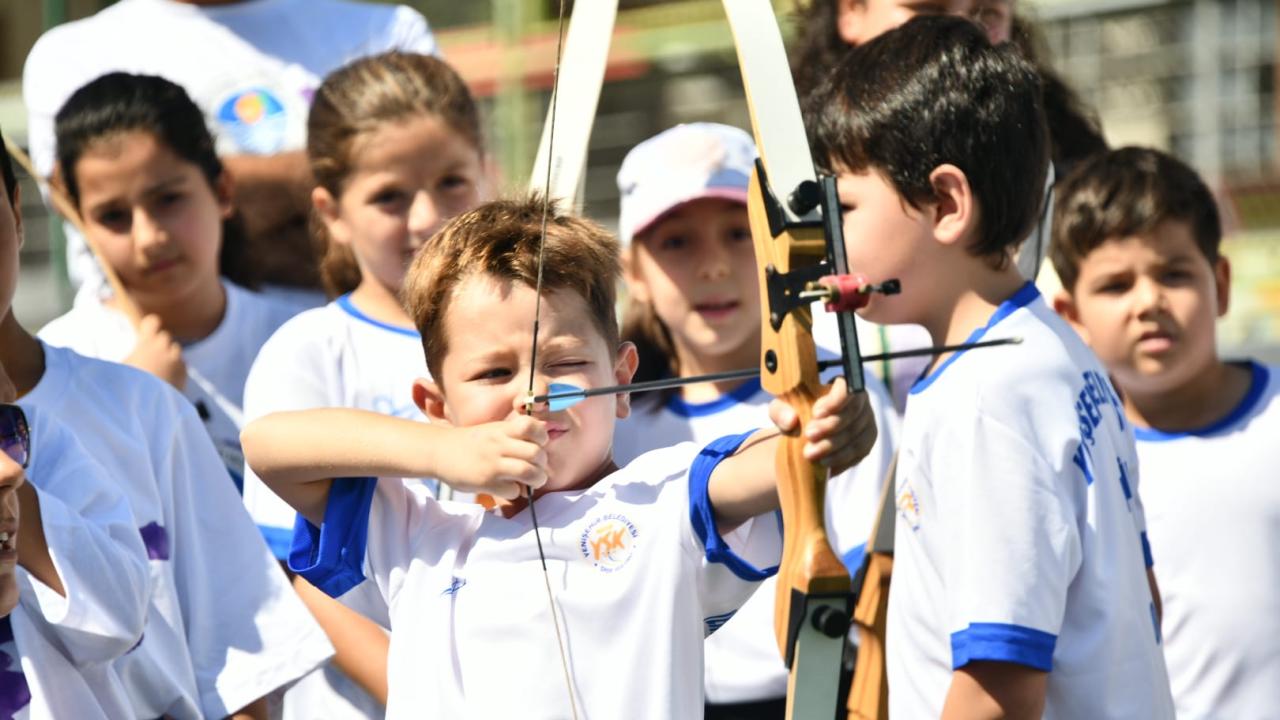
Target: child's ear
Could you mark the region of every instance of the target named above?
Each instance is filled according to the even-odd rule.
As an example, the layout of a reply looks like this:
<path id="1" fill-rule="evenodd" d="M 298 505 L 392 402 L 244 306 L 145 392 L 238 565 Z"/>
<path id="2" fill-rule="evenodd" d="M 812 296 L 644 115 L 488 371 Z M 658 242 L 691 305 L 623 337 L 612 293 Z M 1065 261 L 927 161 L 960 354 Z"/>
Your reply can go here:
<path id="1" fill-rule="evenodd" d="M 622 342 L 619 348 L 614 370 L 615 374 L 615 384 L 622 385 L 630 383 L 638 367 L 639 361 L 637 349 L 633 342 Z M 631 394 L 618 394 L 616 416 L 619 420 L 628 417 L 630 413 L 630 404 Z"/>
<path id="2" fill-rule="evenodd" d="M 863 41 L 863 37 L 866 11 L 866 0 L 836 0 L 837 7 L 836 12 L 837 30 L 841 40 L 848 45 L 856 45 Z"/>
<path id="3" fill-rule="evenodd" d="M 436 382 L 423 378 L 419 378 L 414 381 L 412 391 L 413 401 L 418 406 L 431 422 L 443 423 L 449 425 L 453 425 L 448 413 L 442 388 Z"/>
<path id="4" fill-rule="evenodd" d="M 337 199 L 325 188 L 317 186 L 312 190 L 311 197 L 313 207 L 317 212 L 329 235 L 329 239 L 338 244 L 350 244 L 350 239 L 346 229 L 346 225 L 341 220 L 339 216 Z"/>
<path id="5" fill-rule="evenodd" d="M 1061 317 L 1067 321 L 1086 344 L 1090 343 L 1089 333 L 1080 320 L 1078 307 L 1070 294 L 1064 289 L 1055 293 L 1052 303 L 1054 309 Z"/>
<path id="6" fill-rule="evenodd" d="M 221 215 L 224 219 L 230 218 L 235 210 L 234 199 L 235 183 L 231 172 L 224 168 L 213 185 L 214 194 L 218 204 Z"/>
<path id="7" fill-rule="evenodd" d="M 951 164 L 941 164 L 930 173 L 930 182 L 935 194 L 934 204 L 934 234 L 936 239 L 946 244 L 955 244 L 967 241 L 977 223 L 977 204 L 965 172 Z"/>
<path id="8" fill-rule="evenodd" d="M 1229 260 L 1224 256 L 1220 256 L 1214 266 L 1215 287 L 1217 303 L 1217 317 L 1225 316 L 1229 308 L 1231 279 L 1231 270 Z"/>

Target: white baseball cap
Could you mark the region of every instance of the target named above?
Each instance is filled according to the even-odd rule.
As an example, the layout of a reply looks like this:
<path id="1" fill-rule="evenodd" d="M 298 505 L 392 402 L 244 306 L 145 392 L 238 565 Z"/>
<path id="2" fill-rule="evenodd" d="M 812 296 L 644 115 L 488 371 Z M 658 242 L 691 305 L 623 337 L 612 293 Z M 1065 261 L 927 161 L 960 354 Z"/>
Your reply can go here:
<path id="1" fill-rule="evenodd" d="M 746 204 L 748 181 L 757 155 L 752 137 L 741 129 L 716 123 L 690 123 L 675 126 L 635 146 L 624 159 L 617 177 L 620 194 L 619 235 L 624 245 L 676 208 L 691 201 L 706 198 L 722 198 Z"/>

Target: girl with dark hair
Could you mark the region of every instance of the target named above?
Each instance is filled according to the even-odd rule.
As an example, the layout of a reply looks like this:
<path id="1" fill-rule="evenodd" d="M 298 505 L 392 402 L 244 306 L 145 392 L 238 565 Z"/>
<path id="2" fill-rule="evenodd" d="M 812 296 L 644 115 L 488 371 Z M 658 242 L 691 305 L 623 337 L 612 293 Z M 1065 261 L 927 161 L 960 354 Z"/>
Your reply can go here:
<path id="1" fill-rule="evenodd" d="M 316 93 L 308 120 L 307 156 L 317 185 L 312 192 L 312 230 L 321 258 L 321 277 L 333 302 L 292 318 L 264 345 L 244 388 L 246 421 L 276 412 L 323 407 L 353 408 L 423 420 L 408 391 L 416 378 L 428 377 L 419 334 L 397 296 L 413 255 L 446 220 L 479 204 L 482 196 L 483 151 L 478 110 L 461 77 L 443 61 L 426 55 L 394 52 L 357 60 L 327 76 Z M 343 596 L 344 608 L 299 578 L 295 584 L 337 646 L 338 654 L 323 678 L 308 678 L 285 698 L 290 717 L 359 717 L 379 714 L 386 695 L 387 635 L 370 620 L 345 610 L 349 607 L 386 627 L 388 620 L 371 597 L 362 601 L 361 594 L 377 592 L 367 585 Z M 258 480 L 247 466 L 244 502 L 280 560 L 288 558 L 296 513 Z"/>
<path id="2" fill-rule="evenodd" d="M 91 357 L 124 362 L 145 369 L 183 390 L 197 408 L 237 487 L 244 463 L 239 440 L 244 379 L 260 345 L 294 312 L 221 275 L 228 269 L 241 281 L 249 279 L 237 260 L 242 246 L 232 203 L 232 181 L 218 159 L 201 111 L 180 87 L 159 77 L 112 73 L 96 79 L 74 93 L 56 116 L 57 154 L 61 178 L 82 219 L 86 235 L 119 278 L 128 298 L 108 296 L 81 303 L 40 331 L 40 338 Z M 126 314 L 130 300 L 143 317 L 135 328 Z"/>

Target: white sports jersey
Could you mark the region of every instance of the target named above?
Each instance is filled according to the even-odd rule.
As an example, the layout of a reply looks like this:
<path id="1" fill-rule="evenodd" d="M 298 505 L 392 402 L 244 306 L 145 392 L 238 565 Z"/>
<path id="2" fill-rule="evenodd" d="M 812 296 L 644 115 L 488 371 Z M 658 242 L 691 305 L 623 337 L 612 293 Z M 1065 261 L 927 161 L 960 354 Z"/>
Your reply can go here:
<path id="1" fill-rule="evenodd" d="M 789 674 L 780 656 L 773 628 L 775 578 L 768 578 L 736 615 L 705 641 L 705 684 L 707 701 L 715 703 L 738 703 L 785 697 Z M 769 396 L 754 379 L 716 400 L 703 403 L 689 403 L 676 396 L 657 406 L 645 396 L 634 397 L 632 415 L 616 425 L 614 436 L 614 458 L 620 465 L 649 450 L 688 441 L 703 445 L 722 435 L 773 426 L 768 416 Z M 827 485 L 826 525 L 834 550 L 842 557 L 852 573 L 860 566 L 878 507 L 879 494 L 894 451 L 899 419 L 880 382 L 869 374 L 865 377 L 868 397 L 876 417 L 879 436 L 869 455 L 855 468 L 832 479 Z"/>
<path id="2" fill-rule="evenodd" d="M 409 7 L 342 0 L 254 0 L 201 6 L 173 0 L 122 0 L 87 18 L 54 27 L 39 37 L 24 65 L 24 101 L 27 108 L 30 150 L 38 173 L 48 177 L 55 162 L 54 116 L 74 91 L 95 78 L 112 71 L 160 75 L 182 86 L 203 112 L 221 155 L 268 155 L 305 148 L 307 114 L 314 94 L 324 76 L 357 58 L 395 49 L 432 55 L 438 48 L 423 16 Z M 73 280 L 84 279 L 87 292 L 77 295 L 77 303 L 95 298 L 102 276 L 77 233 L 68 230 L 68 251 Z"/>
<path id="3" fill-rule="evenodd" d="M 925 328 L 917 325 L 878 325 L 855 317 L 860 353 L 865 356 L 892 352 L 927 348 L 933 344 Z M 899 413 L 903 411 L 910 388 L 929 364 L 931 357 L 923 356 L 873 361 L 863 364 L 868 377 L 875 375 L 888 391 L 894 406 Z M 838 324 L 834 314 L 821 309 L 821 303 L 814 303 L 813 332 L 816 344 L 822 348 L 840 348 Z"/>
<path id="4" fill-rule="evenodd" d="M 9 616 L 0 618 L 0 718 L 7 720 L 60 720 L 67 717 L 82 720 L 114 720 L 133 716 L 123 690 L 114 682 L 107 665 L 97 664 L 76 669 L 48 634 L 49 629 L 38 616 L 33 617 L 20 604 Z"/>
<path id="5" fill-rule="evenodd" d="M 45 346 L 45 375 L 22 400 L 24 406 L 74 424 L 87 451 L 102 462 L 115 485 L 126 495 L 150 561 L 151 581 L 150 608 L 143 642 L 113 665 L 132 698 L 133 717 L 220 718 L 294 681 L 324 661 L 333 652 L 321 629 L 308 613 L 250 521 L 190 403 L 163 381 L 136 369 L 80 356 L 70 350 Z"/>
<path id="6" fill-rule="evenodd" d="M 586 490 L 552 493 L 538 499 L 536 510 L 580 717 L 616 717 L 665 719 L 701 716 L 703 700 L 701 676 L 703 635 L 732 615 L 770 571 L 756 568 L 776 565 L 782 545 L 779 523 L 772 517 L 755 518 L 721 539 L 707 497 L 707 482 L 714 467 L 745 440 L 746 435 L 722 438 L 704 449 L 689 443 L 645 455 Z M 442 502 L 393 480 L 364 478 L 334 481 L 321 531 L 300 520 L 291 566 L 333 596 L 370 576 L 389 605 L 392 623 L 388 717 L 563 718 L 569 716 L 568 692 L 560 665 L 538 551 L 527 509 L 508 519 L 470 503 Z"/>
<path id="7" fill-rule="evenodd" d="M 1216 718 L 1264 719 L 1280 715 L 1280 481 L 1280 371 L 1252 362 L 1252 384 L 1245 398 L 1227 417 L 1197 431 L 1175 433 L 1139 428 L 1135 430 L 1144 480 L 1142 490 L 1151 543 L 1158 561 L 1156 572 L 1163 601 L 1165 652 L 1178 717 L 1193 720 Z"/>
<path id="8" fill-rule="evenodd" d="M 898 468 L 894 574 L 889 606 L 888 655 L 890 715 L 905 718 L 939 717 L 954 671 L 973 661 L 1006 661 L 1049 672 L 1044 718 L 1172 718 L 1173 709 L 1146 572 L 1141 505 L 1137 499 L 1137 455 L 1121 403 L 1095 356 L 1027 283 L 968 339 L 1021 336 L 1022 344 L 954 354 L 913 388 L 903 426 Z"/>
<path id="9" fill-rule="evenodd" d="M 260 347 L 294 313 L 294 309 L 224 280 L 226 307 L 223 319 L 208 337 L 183 347 L 183 357 L 189 373 L 184 393 L 196 407 L 206 429 L 237 488 L 241 487 L 244 461 L 239 439 L 243 421 L 241 408 L 246 377 Z M 132 353 L 137 337 L 125 315 L 101 303 L 79 304 L 41 329 L 38 336 L 49 344 L 69 348 L 85 356 L 118 362 Z"/>
<path id="10" fill-rule="evenodd" d="M 350 407 L 405 418 L 426 419 L 413 402 L 411 388 L 415 379 L 428 376 L 419 333 L 414 329 L 383 323 L 362 313 L 345 294 L 326 306 L 299 314 L 281 327 L 262 347 L 245 385 L 245 422 L 251 421 L 269 413 L 323 407 Z M 370 717 L 382 715 L 382 705 L 330 663 L 292 688 L 285 699 L 286 717 L 302 720 L 322 715 L 328 720 L 344 717 Z M 246 463 L 243 502 L 277 557 L 282 561 L 288 558 L 297 513 L 260 481 Z M 371 582 L 342 596 L 343 603 L 385 627 L 390 627 L 385 606 Z"/>
<path id="11" fill-rule="evenodd" d="M 302 313 L 289 320 L 263 345 L 245 383 L 244 402 L 245 423 L 274 412 L 326 407 L 343 407 L 367 410 L 402 418 L 426 419 L 413 402 L 411 388 L 415 379 L 428 376 L 420 337 L 415 329 L 395 326 L 369 318 L 352 304 L 347 294 L 326 306 Z M 259 480 L 245 464 L 244 503 L 278 558 L 287 559 L 297 513 Z"/>

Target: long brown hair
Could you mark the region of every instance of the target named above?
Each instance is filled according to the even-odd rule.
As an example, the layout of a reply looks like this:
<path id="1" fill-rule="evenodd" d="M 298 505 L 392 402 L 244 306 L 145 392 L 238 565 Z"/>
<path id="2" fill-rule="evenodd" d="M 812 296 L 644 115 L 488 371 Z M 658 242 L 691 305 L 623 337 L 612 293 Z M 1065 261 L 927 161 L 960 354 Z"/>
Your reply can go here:
<path id="1" fill-rule="evenodd" d="M 477 107 L 463 80 L 448 64 L 434 57 L 414 53 L 391 52 L 358 59 L 327 76 L 316 93 L 308 119 L 307 157 L 316 183 L 338 199 L 353 167 L 353 149 L 359 137 L 385 124 L 424 114 L 437 116 L 468 141 L 482 154 L 484 150 Z M 326 228 L 313 209 L 311 216 L 311 228 L 321 260 L 321 277 L 327 292 L 333 297 L 353 291 L 361 282 L 361 273 L 350 247 L 331 242 Z"/>

